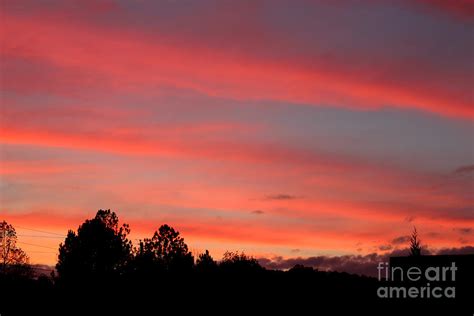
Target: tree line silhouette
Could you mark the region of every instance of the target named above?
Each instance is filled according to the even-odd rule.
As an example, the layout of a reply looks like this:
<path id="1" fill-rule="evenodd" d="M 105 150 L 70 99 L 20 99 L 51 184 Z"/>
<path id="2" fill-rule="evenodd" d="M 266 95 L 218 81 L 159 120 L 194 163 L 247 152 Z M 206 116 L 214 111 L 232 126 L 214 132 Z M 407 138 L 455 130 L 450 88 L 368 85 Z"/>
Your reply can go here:
<path id="1" fill-rule="evenodd" d="M 108 210 L 99 210 L 94 218 L 86 221 L 78 228 L 77 233 L 70 229 L 64 242 L 60 244 L 59 249 L 58 261 L 56 265 L 57 276 L 55 278 L 57 282 L 62 283 L 94 282 L 111 280 L 119 278 L 144 279 L 148 280 L 165 276 L 183 277 L 195 273 L 205 273 L 210 274 L 219 272 L 236 273 L 250 273 L 264 271 L 257 260 L 242 253 L 234 252 L 226 252 L 219 263 L 213 259 L 208 250 L 194 258 L 183 238 L 178 231 L 166 224 L 162 225 L 151 237 L 140 240 L 137 247 L 133 247 L 132 242 L 128 238 L 131 229 L 127 224 L 119 225 L 119 220 L 115 212 Z"/>
<path id="2" fill-rule="evenodd" d="M 166 224 L 159 227 L 152 237 L 140 240 L 135 247 L 129 238 L 130 228 L 128 224 L 120 224 L 117 214 L 109 210 L 99 210 L 93 218 L 85 220 L 76 231 L 69 230 L 65 239 L 59 246 L 58 260 L 53 275 L 34 278 L 26 256 L 15 244 L 16 236 L 12 226 L 5 226 L 9 232 L 10 248 L 19 250 L 10 251 L 9 262 L 4 262 L 0 276 L 0 306 L 0 313 L 3 307 L 12 313 L 30 307 L 18 302 L 19 298 L 40 302 L 51 301 L 80 309 L 95 304 L 112 309 L 120 308 L 122 302 L 129 302 L 131 298 L 150 301 L 157 300 L 179 306 L 209 300 L 228 304 L 236 310 L 258 305 L 271 307 L 276 302 L 301 302 L 305 305 L 313 300 L 315 296 L 330 298 L 330 293 L 342 295 L 352 300 L 363 298 L 375 284 L 374 279 L 344 273 L 319 271 L 310 267 L 297 265 L 288 271 L 270 270 L 263 268 L 256 259 L 241 252 L 226 251 L 220 261 L 214 259 L 208 250 L 194 257 L 180 233 Z M 147 304 L 136 307 L 145 308 Z M 78 299 L 84 303 L 77 304 Z"/>
<path id="3" fill-rule="evenodd" d="M 241 252 L 226 251 L 220 261 L 215 260 L 208 250 L 194 257 L 180 233 L 165 223 L 151 237 L 140 240 L 135 247 L 129 238 L 130 228 L 128 224 L 120 224 L 117 214 L 109 210 L 99 210 L 94 218 L 85 220 L 76 231 L 69 230 L 65 239 L 59 246 L 58 260 L 53 273 L 49 276 L 34 277 L 26 253 L 16 246 L 16 234 L 14 228 L 5 222 L 0 223 L 2 242 L 2 269 L 0 276 L 0 315 L 24 314 L 32 305 L 20 303 L 26 300 L 43 307 L 45 312 L 56 313 L 63 310 L 58 306 L 65 306 L 79 310 L 99 306 L 106 309 L 109 313 L 133 306 L 135 312 L 150 310 L 153 301 L 160 305 L 160 312 L 171 305 L 175 313 L 195 304 L 215 302 L 229 306 L 235 311 L 246 312 L 249 307 L 277 311 L 282 307 L 303 311 L 314 309 L 315 301 L 319 307 L 330 308 L 335 313 L 362 312 L 367 315 L 389 310 L 395 313 L 406 308 L 414 309 L 413 302 L 381 301 L 375 294 L 379 282 L 374 278 L 340 272 L 320 271 L 311 267 L 296 265 L 287 271 L 271 270 L 262 267 L 256 259 Z M 411 255 L 416 257 L 422 254 L 416 228 L 411 237 Z M 426 304 L 414 307 L 426 309 Z M 357 306 L 371 306 L 358 310 Z M 130 302 L 141 302 L 137 306 Z"/>

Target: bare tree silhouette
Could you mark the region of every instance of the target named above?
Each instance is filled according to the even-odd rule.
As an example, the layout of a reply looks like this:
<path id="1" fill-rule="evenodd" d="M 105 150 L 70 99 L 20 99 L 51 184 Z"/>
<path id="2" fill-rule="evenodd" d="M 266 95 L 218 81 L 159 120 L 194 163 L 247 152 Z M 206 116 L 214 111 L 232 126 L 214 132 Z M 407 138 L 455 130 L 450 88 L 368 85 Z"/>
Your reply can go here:
<path id="1" fill-rule="evenodd" d="M 2 269 L 2 273 L 6 274 L 10 269 L 10 272 L 14 270 L 17 271 L 22 267 L 26 268 L 29 262 L 29 259 L 26 253 L 20 248 L 16 246 L 17 241 L 17 237 L 16 232 L 13 226 L 5 221 L 0 222 L 0 239 L 1 251 L 0 256 Z"/>

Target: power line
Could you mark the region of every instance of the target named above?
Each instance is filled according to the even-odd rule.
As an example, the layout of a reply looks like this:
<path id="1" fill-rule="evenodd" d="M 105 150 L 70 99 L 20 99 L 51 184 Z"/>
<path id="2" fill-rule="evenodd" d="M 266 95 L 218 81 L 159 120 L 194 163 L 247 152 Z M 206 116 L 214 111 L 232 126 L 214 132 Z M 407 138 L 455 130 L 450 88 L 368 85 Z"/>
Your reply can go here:
<path id="1" fill-rule="evenodd" d="M 32 235 L 25 235 L 19 234 L 16 236 L 20 237 L 37 238 L 51 238 L 62 239 L 65 237 L 55 236 L 48 236 Z"/>
<path id="2" fill-rule="evenodd" d="M 66 235 L 52 232 L 40 230 L 34 229 L 29 228 L 20 226 L 16 226 L 16 228 L 18 228 L 32 231 L 44 233 L 49 234 L 65 237 L 66 237 Z"/>
<path id="3" fill-rule="evenodd" d="M 56 248 L 44 246 L 35 244 L 27 243 L 18 241 L 16 242 L 21 244 L 33 246 L 44 248 L 56 250 Z"/>

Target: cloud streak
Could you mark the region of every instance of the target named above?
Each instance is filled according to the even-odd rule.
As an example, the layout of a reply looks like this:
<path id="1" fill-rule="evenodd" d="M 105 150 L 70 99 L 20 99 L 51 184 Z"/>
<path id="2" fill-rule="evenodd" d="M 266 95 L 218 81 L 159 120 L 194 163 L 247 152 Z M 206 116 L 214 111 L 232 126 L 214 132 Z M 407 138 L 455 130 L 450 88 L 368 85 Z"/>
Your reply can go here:
<path id="1" fill-rule="evenodd" d="M 293 200 L 298 198 L 298 197 L 293 195 L 287 194 L 276 194 L 274 195 L 267 195 L 266 198 L 268 200 Z"/>
<path id="2" fill-rule="evenodd" d="M 474 165 L 469 165 L 465 166 L 462 166 L 458 168 L 453 172 L 456 174 L 466 174 L 474 172 Z"/>

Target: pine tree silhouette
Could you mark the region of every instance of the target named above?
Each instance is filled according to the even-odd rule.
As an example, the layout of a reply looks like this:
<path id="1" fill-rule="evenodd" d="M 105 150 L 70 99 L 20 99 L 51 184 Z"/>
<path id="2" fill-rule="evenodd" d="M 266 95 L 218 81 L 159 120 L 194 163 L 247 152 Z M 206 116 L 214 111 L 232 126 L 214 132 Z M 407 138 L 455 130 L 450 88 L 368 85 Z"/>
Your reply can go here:
<path id="1" fill-rule="evenodd" d="M 421 247 L 420 242 L 421 242 L 418 237 L 418 234 L 415 226 L 410 239 L 410 256 L 421 256 Z"/>

